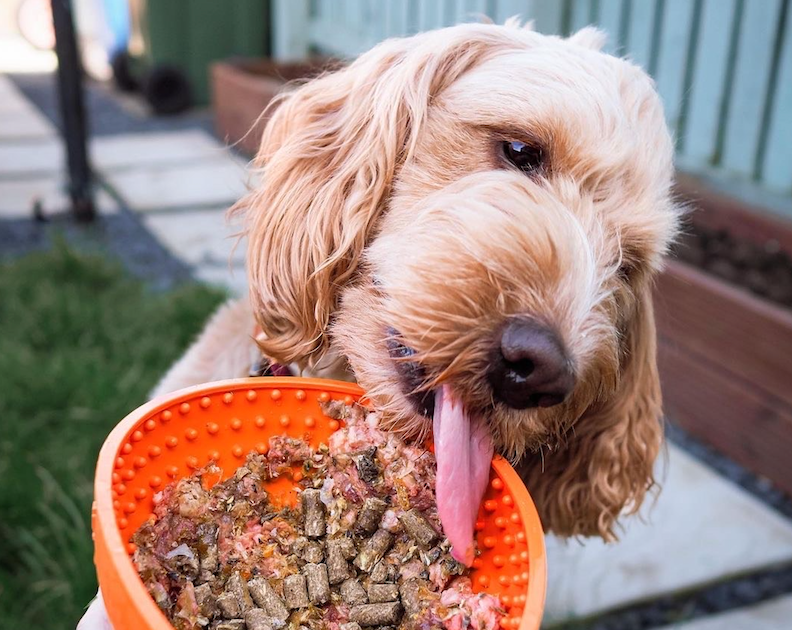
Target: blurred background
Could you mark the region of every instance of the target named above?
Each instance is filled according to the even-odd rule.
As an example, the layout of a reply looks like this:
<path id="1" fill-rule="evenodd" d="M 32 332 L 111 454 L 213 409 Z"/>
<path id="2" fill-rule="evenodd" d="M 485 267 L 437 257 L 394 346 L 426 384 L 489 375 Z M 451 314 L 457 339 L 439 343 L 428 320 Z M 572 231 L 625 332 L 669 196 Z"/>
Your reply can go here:
<path id="1" fill-rule="evenodd" d="M 792 79 L 792 13 L 789 0 L 145 0 L 0 0 L 0 627 L 73 628 L 96 589 L 89 519 L 95 458 L 106 434 L 126 413 L 145 401 L 147 392 L 223 299 L 245 293 L 244 242 L 238 246 L 224 213 L 249 184 L 248 165 L 265 122 L 258 117 L 274 95 L 332 63 L 353 58 L 383 39 L 483 18 L 533 20 L 536 30 L 562 36 L 594 23 L 608 33 L 607 52 L 632 58 L 655 78 L 677 144 L 677 196 L 691 208 L 684 233 L 657 285 L 656 300 L 669 444 L 660 466 L 665 488 L 655 504 L 627 524 L 620 543 L 548 541 L 550 578 L 546 628 L 792 628 Z"/>

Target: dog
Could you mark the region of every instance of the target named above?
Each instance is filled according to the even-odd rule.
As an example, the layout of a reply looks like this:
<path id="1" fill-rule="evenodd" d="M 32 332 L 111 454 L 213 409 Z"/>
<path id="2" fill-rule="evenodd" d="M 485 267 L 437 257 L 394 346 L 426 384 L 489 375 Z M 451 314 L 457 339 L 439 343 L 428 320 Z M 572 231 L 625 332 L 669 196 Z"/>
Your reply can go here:
<path id="1" fill-rule="evenodd" d="M 588 27 L 566 39 L 542 35 L 511 20 L 504 25 L 466 24 L 383 42 L 345 68 L 323 75 L 280 97 L 253 164 L 262 181 L 231 209 L 244 224 L 251 298 L 227 305 L 158 387 L 158 393 L 205 381 L 244 375 L 259 352 L 306 375 L 357 380 L 392 429 L 416 436 L 439 432 L 471 468 L 494 449 L 515 462 L 534 499 L 546 530 L 564 537 L 597 536 L 613 541 L 619 516 L 637 511 L 654 482 L 653 466 L 663 438 L 651 286 L 679 224 L 680 209 L 672 197 L 673 145 L 652 80 L 635 64 L 603 53 L 604 34 Z M 481 481 L 458 472 L 443 490 L 438 470 L 438 494 L 460 492 L 477 507 Z M 442 418 L 455 409 L 458 417 L 445 431 Z M 250 334 L 257 323 L 262 333 L 256 341 Z"/>
<path id="2" fill-rule="evenodd" d="M 651 287 L 678 226 L 681 210 L 672 197 L 673 145 L 652 80 L 635 64 L 603 53 L 604 34 L 588 27 L 566 39 L 540 34 L 511 20 L 504 25 L 466 24 L 383 42 L 347 66 L 309 82 L 279 98 L 253 164 L 261 181 L 231 210 L 245 226 L 250 297 L 225 305 L 154 391 L 155 395 L 211 380 L 244 376 L 261 354 L 304 375 L 357 380 L 391 429 L 420 438 L 433 429 L 438 463 L 438 510 L 459 541 L 469 537 L 493 449 L 513 461 L 530 491 L 546 530 L 563 537 L 617 538 L 619 517 L 636 512 L 655 485 L 652 469 L 663 439 Z"/>

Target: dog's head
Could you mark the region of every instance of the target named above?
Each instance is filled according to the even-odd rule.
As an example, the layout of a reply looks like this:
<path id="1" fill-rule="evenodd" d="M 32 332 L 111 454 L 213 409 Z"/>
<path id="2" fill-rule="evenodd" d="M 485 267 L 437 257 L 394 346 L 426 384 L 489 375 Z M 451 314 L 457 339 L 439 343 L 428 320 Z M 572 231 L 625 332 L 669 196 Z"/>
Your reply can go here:
<path id="1" fill-rule="evenodd" d="M 588 28 L 565 40 L 509 25 L 468 24 L 382 43 L 349 66 L 308 83 L 284 97 L 266 129 L 257 159 L 263 182 L 237 205 L 245 212 L 252 301 L 266 338 L 262 350 L 279 361 L 316 364 L 330 349 L 346 357 L 360 383 L 394 427 L 416 433 L 431 427 L 437 391 L 445 392 L 444 407 L 461 408 L 463 421 L 479 423 L 499 451 L 518 462 L 547 527 L 561 534 L 612 536 L 615 519 L 626 508 L 637 508 L 653 483 L 652 469 L 662 436 L 650 284 L 677 224 L 677 211 L 669 196 L 672 173 L 672 144 L 652 81 L 637 66 L 599 52 L 600 34 Z"/>

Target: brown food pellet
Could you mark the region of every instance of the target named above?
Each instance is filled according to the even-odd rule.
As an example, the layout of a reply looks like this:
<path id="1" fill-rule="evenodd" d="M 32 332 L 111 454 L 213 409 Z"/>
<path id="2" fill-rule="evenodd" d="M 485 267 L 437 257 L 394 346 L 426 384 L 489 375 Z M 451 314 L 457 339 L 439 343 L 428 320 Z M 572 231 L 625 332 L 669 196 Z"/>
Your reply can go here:
<path id="1" fill-rule="evenodd" d="M 320 543 L 312 541 L 307 544 L 302 558 L 307 562 L 314 563 L 320 563 L 324 558 L 324 552 Z"/>
<path id="2" fill-rule="evenodd" d="M 398 602 L 391 602 L 389 603 L 365 604 L 352 607 L 349 615 L 350 621 L 356 622 L 362 626 L 377 626 L 395 624 L 399 622 L 402 614 L 402 605 Z"/>
<path id="3" fill-rule="evenodd" d="M 285 578 L 283 582 L 283 590 L 285 602 L 288 608 L 293 609 L 305 608 L 309 605 L 309 601 L 305 576 L 301 574 L 294 574 Z"/>
<path id="4" fill-rule="evenodd" d="M 421 545 L 427 547 L 433 544 L 438 538 L 438 534 L 426 517 L 415 509 L 412 509 L 399 515 L 399 519 L 407 532 L 413 539 Z"/>
<path id="5" fill-rule="evenodd" d="M 379 529 L 375 533 L 364 545 L 354 561 L 355 566 L 365 572 L 369 573 L 376 563 L 380 561 L 391 545 L 393 540 L 392 534 L 385 530 Z"/>
<path id="6" fill-rule="evenodd" d="M 349 605 L 356 605 L 368 603 L 369 600 L 365 590 L 358 580 L 354 578 L 351 578 L 344 581 L 340 587 L 340 594 L 343 601 Z"/>
<path id="7" fill-rule="evenodd" d="M 355 528 L 357 534 L 363 536 L 371 535 L 378 527 L 381 520 L 387 508 L 387 504 L 382 500 L 378 498 L 367 498 L 364 502 L 356 521 Z"/>
<path id="8" fill-rule="evenodd" d="M 399 589 L 402 603 L 406 612 L 410 615 L 419 613 L 424 607 L 424 603 L 429 593 L 431 593 L 431 587 L 428 581 L 418 578 L 413 578 L 402 583 Z"/>
<path id="9" fill-rule="evenodd" d="M 226 619 L 234 619 L 240 616 L 241 612 L 239 603 L 235 595 L 229 592 L 222 592 L 216 599 L 216 605 L 222 617 Z"/>
<path id="10" fill-rule="evenodd" d="M 395 584 L 370 584 L 368 588 L 368 599 L 370 603 L 377 603 L 398 601 L 399 597 L 399 587 Z"/>
<path id="11" fill-rule="evenodd" d="M 350 569 L 346 558 L 337 539 L 327 541 L 327 559 L 326 563 L 329 581 L 330 584 L 338 584 L 350 577 Z"/>
<path id="12" fill-rule="evenodd" d="M 212 618 L 217 611 L 216 599 L 212 593 L 210 585 L 205 583 L 194 588 L 195 596 L 201 615 L 207 618 Z"/>
<path id="13" fill-rule="evenodd" d="M 345 558 L 350 560 L 354 558 L 357 554 L 357 550 L 353 542 L 350 538 L 344 537 L 340 537 L 335 539 L 336 543 L 340 549 Z"/>
<path id="14" fill-rule="evenodd" d="M 246 626 L 246 630 L 273 630 L 272 620 L 265 610 L 258 608 L 253 608 L 245 613 L 244 620 Z"/>
<path id="15" fill-rule="evenodd" d="M 232 619 L 230 620 L 221 621 L 212 626 L 212 630 L 245 630 L 246 626 L 244 619 Z"/>
<path id="16" fill-rule="evenodd" d="M 259 577 L 251 580 L 248 584 L 248 588 L 253 599 L 258 607 L 263 608 L 270 617 L 279 621 L 285 621 L 289 615 L 289 611 L 284 602 L 271 586 L 266 579 Z"/>
<path id="17" fill-rule="evenodd" d="M 238 572 L 229 577 L 225 586 L 225 591 L 234 595 L 238 602 L 240 611 L 243 613 L 254 607 L 253 600 L 252 600 L 248 589 L 248 585 Z"/>
<path id="18" fill-rule="evenodd" d="M 322 564 L 307 563 L 303 568 L 303 573 L 306 578 L 308 593 L 311 603 L 319 605 L 327 603 L 330 598 L 330 589 L 328 576 L 326 566 Z"/>
<path id="19" fill-rule="evenodd" d="M 392 566 L 382 561 L 380 561 L 375 565 L 370 574 L 370 579 L 376 583 L 382 583 L 392 581 L 395 575 L 392 570 Z"/>
<path id="20" fill-rule="evenodd" d="M 325 507 L 321 500 L 320 491 L 315 489 L 305 489 L 301 494 L 301 498 L 304 523 L 304 529 L 306 536 L 314 538 L 324 536 L 326 532 Z"/>

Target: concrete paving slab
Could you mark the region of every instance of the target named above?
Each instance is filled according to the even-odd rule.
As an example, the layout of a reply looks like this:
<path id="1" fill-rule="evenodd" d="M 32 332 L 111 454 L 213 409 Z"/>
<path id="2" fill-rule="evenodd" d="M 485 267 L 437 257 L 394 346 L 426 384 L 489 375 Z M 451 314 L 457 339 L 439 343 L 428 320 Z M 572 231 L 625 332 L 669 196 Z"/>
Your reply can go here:
<path id="1" fill-rule="evenodd" d="M 244 168 L 244 162 L 234 156 L 224 147 L 203 131 L 197 130 L 141 134 L 127 134 L 92 138 L 90 142 L 91 163 L 98 172 L 161 165 L 191 165 L 201 160 L 226 160 L 231 164 L 236 164 L 240 169 Z M 57 172 L 63 168 L 65 160 L 65 147 L 59 136 L 49 136 L 42 138 L 32 138 L 13 139 L 0 143 L 0 177 L 4 177 Z"/>
<path id="2" fill-rule="evenodd" d="M 65 166 L 65 147 L 58 137 L 51 136 L 37 139 L 18 139 L 0 143 L 0 179 L 37 176 L 61 171 Z"/>
<path id="3" fill-rule="evenodd" d="M 238 245 L 235 235 L 240 227 L 227 223 L 225 208 L 220 208 L 188 212 L 156 213 L 143 216 L 144 225 L 177 257 L 194 266 L 207 265 L 220 267 L 235 266 L 243 266 L 245 258 L 245 242 L 241 241 Z"/>
<path id="4" fill-rule="evenodd" d="M 0 114 L 4 115 L 13 112 L 17 112 L 31 105 L 9 78 L 0 74 Z"/>
<path id="5" fill-rule="evenodd" d="M 144 167 L 160 164 L 171 164 L 175 166 L 191 164 L 199 160 L 227 160 L 243 168 L 244 162 L 234 156 L 221 144 L 208 134 L 200 130 L 184 130 L 186 131 L 127 134 L 99 137 L 92 139 L 91 146 L 92 157 L 95 165 L 98 169 L 114 170 L 123 168 Z"/>
<path id="6" fill-rule="evenodd" d="M 33 205 L 36 200 L 40 200 L 45 215 L 61 212 L 69 206 L 68 198 L 64 191 L 64 179 L 60 176 L 51 175 L 27 179 L 5 180 L 0 178 L 0 219 L 31 218 Z M 98 190 L 96 197 L 97 208 L 100 213 L 107 214 L 118 212 L 118 207 L 115 200 L 102 190 Z"/>
<path id="7" fill-rule="evenodd" d="M 645 522 L 635 518 L 625 520 L 626 529 L 619 543 L 608 545 L 599 540 L 561 542 L 552 536 L 547 541 L 549 574 L 545 627 L 551 627 L 555 624 L 694 587 L 739 574 L 783 563 L 792 560 L 792 524 L 742 489 L 726 480 L 672 444 L 669 448 L 667 472 L 662 491 L 653 509 L 643 510 Z"/>
<path id="8" fill-rule="evenodd" d="M 792 626 L 792 595 L 787 595 L 754 606 L 702 618 L 688 622 L 670 625 L 659 630 L 789 630 Z"/>
<path id="9" fill-rule="evenodd" d="M 133 210 L 147 212 L 178 208 L 189 209 L 199 207 L 230 205 L 246 192 L 247 172 L 239 162 L 225 156 L 214 160 L 166 166 L 153 166 L 131 170 L 105 173 L 109 182 Z"/>
<path id="10" fill-rule="evenodd" d="M 57 132 L 54 126 L 33 106 L 26 103 L 25 105 L 0 114 L 0 143 L 11 140 L 17 140 L 25 138 L 52 138 L 56 136 Z"/>

